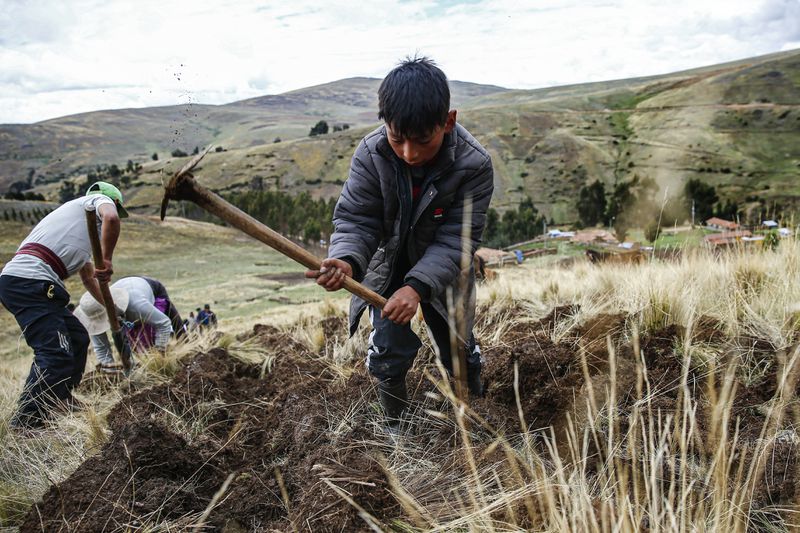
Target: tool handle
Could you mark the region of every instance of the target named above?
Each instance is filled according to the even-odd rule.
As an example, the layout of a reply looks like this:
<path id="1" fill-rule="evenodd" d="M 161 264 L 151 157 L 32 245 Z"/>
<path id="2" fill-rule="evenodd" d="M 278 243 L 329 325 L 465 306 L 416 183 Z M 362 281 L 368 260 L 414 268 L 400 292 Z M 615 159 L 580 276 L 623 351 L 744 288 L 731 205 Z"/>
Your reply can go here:
<path id="1" fill-rule="evenodd" d="M 210 144 L 205 150 L 194 157 L 177 172 L 167 185 L 161 202 L 160 217 L 163 221 L 170 199 L 191 201 L 235 227 L 279 252 L 312 270 L 320 270 L 321 260 L 303 248 L 253 218 L 196 182 L 191 172 L 211 149 Z M 344 282 L 343 288 L 382 310 L 386 303 L 385 298 L 349 277 Z"/>
<path id="2" fill-rule="evenodd" d="M 91 245 L 94 264 L 96 268 L 103 268 L 104 264 L 100 240 L 97 228 L 97 217 L 94 209 L 86 209 L 86 216 L 87 228 Z M 103 298 L 103 303 L 107 313 L 112 333 L 119 333 L 121 329 L 112 295 L 107 282 L 98 281 L 101 294 Z M 118 347 L 124 368 L 129 371 L 131 365 L 129 357 L 125 350 Z"/>
<path id="3" fill-rule="evenodd" d="M 191 200 L 210 212 L 249 235 L 308 268 L 314 270 L 319 270 L 321 266 L 321 260 L 316 256 L 292 241 L 268 227 L 226 201 L 214 193 L 198 184 L 192 178 L 193 194 Z M 344 280 L 343 288 L 349 292 L 361 298 L 372 305 L 382 309 L 386 303 L 386 299 L 382 296 L 349 277 Z"/>

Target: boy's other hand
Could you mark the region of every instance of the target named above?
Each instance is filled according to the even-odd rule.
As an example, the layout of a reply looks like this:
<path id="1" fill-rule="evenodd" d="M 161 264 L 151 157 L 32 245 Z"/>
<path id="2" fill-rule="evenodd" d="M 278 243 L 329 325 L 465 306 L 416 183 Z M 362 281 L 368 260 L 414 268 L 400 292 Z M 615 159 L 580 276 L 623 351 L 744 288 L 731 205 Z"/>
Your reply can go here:
<path id="1" fill-rule="evenodd" d="M 324 288 L 328 291 L 335 291 L 342 288 L 346 277 L 352 277 L 352 266 L 347 262 L 339 259 L 331 258 L 327 258 L 322 261 L 320 270 L 307 270 L 305 274 L 305 278 L 316 278 L 316 283 Z"/>
<path id="2" fill-rule="evenodd" d="M 388 300 L 381 313 L 381 317 L 390 319 L 395 323 L 401 325 L 407 324 L 415 316 L 420 300 L 420 296 L 411 286 L 404 286 L 397 290 Z"/>

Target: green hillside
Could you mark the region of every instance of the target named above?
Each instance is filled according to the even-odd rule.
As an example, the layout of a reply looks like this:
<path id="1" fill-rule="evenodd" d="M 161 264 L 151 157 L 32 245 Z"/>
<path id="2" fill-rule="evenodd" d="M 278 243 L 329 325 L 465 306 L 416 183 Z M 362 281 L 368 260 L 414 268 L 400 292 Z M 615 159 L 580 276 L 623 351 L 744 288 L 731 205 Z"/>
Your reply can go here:
<path id="1" fill-rule="evenodd" d="M 575 220 L 574 204 L 580 187 L 598 179 L 610 186 L 616 180 L 650 176 L 668 193 L 677 193 L 688 178 L 699 178 L 716 186 L 721 197 L 746 205 L 776 205 L 797 211 L 800 201 L 800 51 L 791 51 L 668 75 L 523 91 L 454 83 L 454 98 L 460 121 L 492 152 L 496 178 L 495 208 L 515 205 L 528 194 L 545 214 L 560 223 Z M 27 142 L 35 144 L 36 128 L 51 128 L 73 120 L 99 124 L 113 116 L 118 122 L 117 133 L 145 146 L 136 153 L 145 157 L 156 145 L 169 147 L 170 135 L 191 130 L 196 139 L 182 147 L 212 143 L 226 150 L 209 154 L 196 174 L 201 182 L 219 191 L 276 188 L 293 193 L 306 190 L 317 196 L 337 195 L 347 174 L 350 156 L 359 139 L 375 126 L 375 91 L 378 80 L 352 79 L 275 96 L 262 97 L 223 106 L 196 106 L 196 116 L 179 119 L 182 107 L 93 113 L 33 125 L 10 127 L 24 130 Z M 132 204 L 144 212 L 154 212 L 160 200 L 162 179 L 185 162 L 185 158 L 163 157 L 155 163 L 142 156 L 143 168 L 126 191 Z M 334 124 L 346 122 L 352 126 L 347 130 L 308 139 L 308 127 L 321 117 Z M 71 141 L 63 137 L 62 169 L 67 158 L 89 160 L 112 143 L 71 151 Z M 151 117 L 154 123 L 138 122 L 129 128 L 123 120 L 134 115 Z M 57 196 L 57 183 L 35 187 L 50 198 Z M 159 129 L 155 121 L 180 123 L 183 130 L 172 126 Z M 10 176 L 7 156 L 0 164 L 2 176 Z M 121 153 L 116 162 L 123 163 L 128 156 Z M 273 143 L 274 136 L 281 136 L 283 142 Z M 0 135 L 10 135 L 8 127 Z"/>

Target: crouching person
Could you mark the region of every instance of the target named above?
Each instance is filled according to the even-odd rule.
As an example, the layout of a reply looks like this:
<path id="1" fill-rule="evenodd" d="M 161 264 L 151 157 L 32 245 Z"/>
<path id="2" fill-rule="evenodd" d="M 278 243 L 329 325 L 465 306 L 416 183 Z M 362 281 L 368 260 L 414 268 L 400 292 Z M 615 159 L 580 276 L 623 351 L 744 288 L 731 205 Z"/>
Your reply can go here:
<path id="1" fill-rule="evenodd" d="M 396 427 L 407 405 L 406 376 L 422 343 L 408 324 L 420 305 L 428 330 L 443 365 L 452 373 L 452 357 L 448 319 L 447 290 L 451 289 L 455 301 L 463 301 L 467 338 L 459 338 L 467 352 L 469 392 L 482 396 L 480 353 L 472 333 L 475 310 L 475 293 L 472 257 L 480 242 L 493 189 L 493 169 L 489 154 L 456 120 L 456 110 L 450 110 L 449 91 L 446 75 L 431 61 L 425 58 L 407 60 L 388 74 L 379 88 L 379 117 L 386 123 L 365 137 L 354 152 L 350 172 L 334 211 L 334 227 L 328 258 L 323 261 L 320 271 L 307 271 L 306 277 L 316 277 L 318 284 L 329 290 L 338 290 L 349 275 L 389 299 L 382 311 L 369 308 L 373 328 L 368 347 L 368 369 L 378 381 L 379 396 L 391 430 Z M 350 327 L 353 334 L 367 303 L 356 296 L 351 302 Z M 463 245 L 463 223 L 468 225 L 469 242 Z M 464 249 L 469 256 L 467 261 L 461 261 Z"/>
<path id="2" fill-rule="evenodd" d="M 113 273 L 112 257 L 120 231 L 120 217 L 127 217 L 120 191 L 109 183 L 95 182 L 85 196 L 65 203 L 43 218 L 23 241 L 13 258 L 7 263 L 0 274 L 0 301 L 15 316 L 28 344 L 34 350 L 34 360 L 19 401 L 18 410 L 10 422 L 13 428 L 35 428 L 43 426 L 55 407 L 70 408 L 75 402 L 71 392 L 81 381 L 86 361 L 89 338 L 86 330 L 67 308 L 70 298 L 63 281 L 78 271 L 86 289 L 101 299 L 98 280 L 108 281 Z M 85 214 L 86 210 L 95 210 L 100 228 L 103 268 L 95 270 L 91 260 L 91 248 Z"/>
<path id="3" fill-rule="evenodd" d="M 182 336 L 185 332 L 183 321 L 171 300 L 164 285 L 157 280 L 146 277 L 125 277 L 115 282 L 110 288 L 113 300 L 122 322 L 126 324 L 125 331 L 132 351 L 140 353 L 154 346 L 161 352 L 165 352 L 171 335 Z M 93 347 L 101 371 L 116 371 L 120 368 L 115 365 L 110 341 L 106 333 L 110 328 L 105 306 L 87 291 L 81 298 L 75 315 L 90 334 Z"/>

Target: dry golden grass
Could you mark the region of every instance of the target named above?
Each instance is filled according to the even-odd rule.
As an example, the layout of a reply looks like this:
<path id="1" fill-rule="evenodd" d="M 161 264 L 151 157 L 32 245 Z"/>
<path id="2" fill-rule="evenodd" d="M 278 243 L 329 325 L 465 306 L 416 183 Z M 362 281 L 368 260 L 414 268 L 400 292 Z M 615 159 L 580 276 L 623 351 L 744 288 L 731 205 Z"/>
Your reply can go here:
<path id="1" fill-rule="evenodd" d="M 623 313 L 627 318 L 625 333 L 638 349 L 637 336 L 673 324 L 687 328 L 682 347 L 682 377 L 674 413 L 657 412 L 651 405 L 654 395 L 642 354 L 636 350 L 636 402 L 622 432 L 617 406 L 617 368 L 615 350 L 609 345 L 609 372 L 594 390 L 583 358 L 587 386 L 583 421 L 567 415 L 564 434 L 553 431 L 496 436 L 492 440 L 481 434 L 481 422 L 445 388 L 440 392 L 452 402 L 454 417 L 440 412 L 436 418 L 451 423 L 462 447 L 454 454 L 469 466 L 461 479 L 451 479 L 434 495 L 419 489 L 419 475 L 423 469 L 435 478 L 440 459 L 409 445 L 385 464 L 396 493 L 411 521 L 404 529 L 411 531 L 519 531 L 522 527 L 542 531 L 776 531 L 795 530 L 799 522 L 792 518 L 800 507 L 751 509 L 752 498 L 770 459 L 776 439 L 798 439 L 790 409 L 797 404 L 796 389 L 800 360 L 798 306 L 800 299 L 800 247 L 786 240 L 777 253 L 734 253 L 717 257 L 698 251 L 677 262 L 601 268 L 580 264 L 569 270 L 526 268 L 504 271 L 501 280 L 485 289 L 482 301 L 492 303 L 486 311 L 499 315 L 513 304 L 530 313 L 510 319 L 533 322 L 557 306 L 578 306 L 550 333 L 555 342 L 600 313 Z M 765 366 L 777 367 L 778 393 L 767 405 L 767 417 L 757 442 L 744 443 L 728 429 L 732 414 L 734 375 L 752 373 Z M 745 346 L 725 364 L 720 353 L 692 345 L 691 332 L 700 317 L 711 317 L 728 340 L 742 336 L 769 341 L 775 348 L 774 361 L 752 361 Z M 698 364 L 724 369 L 719 384 L 709 380 L 707 396 L 713 399 L 711 406 L 699 406 L 688 387 L 688 370 Z M 696 418 L 703 409 L 711 413 L 711 434 L 701 434 Z M 492 331 L 477 332 L 480 338 L 501 341 L 504 329 L 492 321 Z M 431 424 L 430 419 L 419 419 L 418 424 Z M 485 455 L 480 462 L 475 459 L 476 452 Z"/>
<path id="2" fill-rule="evenodd" d="M 479 298 L 484 319 L 476 333 L 485 346 L 499 346 L 516 323 L 535 323 L 555 307 L 572 306 L 570 312 L 545 332 L 556 342 L 569 338 L 586 322 L 604 313 L 621 313 L 625 318 L 623 337 L 637 348 L 639 337 L 675 323 L 687 332 L 676 353 L 681 360 L 682 377 L 675 411 L 665 414 L 652 407 L 655 392 L 641 353 L 636 351 L 634 408 L 624 422 L 615 408 L 622 371 L 613 348 L 609 350 L 608 372 L 601 381 L 589 379 L 585 358 L 586 392 L 558 430 L 532 430 L 513 435 L 498 433 L 456 399 L 446 382 L 431 374 L 439 393 L 429 395 L 410 420 L 416 435 L 450 434 L 458 445 L 445 454 L 411 438 L 383 450 L 383 467 L 406 516 L 387 525 L 398 531 L 640 531 L 771 531 L 792 530 L 798 521 L 791 518 L 800 507 L 751 510 L 753 491 L 762 476 L 776 439 L 799 439 L 795 430 L 796 387 L 800 358 L 797 346 L 800 327 L 800 246 L 785 240 L 776 252 L 736 253 L 716 257 L 697 250 L 676 261 L 600 267 L 579 263 L 565 269 L 542 262 L 502 270 L 500 279 L 480 287 Z M 108 439 L 103 418 L 125 389 L 91 390 L 80 395 L 89 409 L 63 418 L 55 429 L 33 439 L 9 434 L 6 427 L 28 363 L 20 360 L 0 372 L 0 523 L 11 526 L 49 486 L 62 480 Z M 327 345 L 320 324 L 325 317 L 343 316 L 347 302 L 339 298 L 322 303 L 268 310 L 225 329 L 220 335 L 197 337 L 187 344 L 171 346 L 167 356 L 149 355 L 131 378 L 139 385 L 161 382 L 180 368 L 182 358 L 215 345 L 225 347 L 232 355 L 270 371 L 273 359 L 262 347 L 236 336 L 256 323 L 269 323 L 289 332 L 325 360 L 332 375 L 346 380 L 364 355 L 367 328 L 362 327 L 356 337 Z M 765 404 L 766 421 L 757 442 L 741 443 L 738 434 L 729 430 L 735 393 L 734 376 L 761 376 L 768 369 L 777 369 L 779 388 L 774 400 Z M 766 361 L 741 344 L 734 358 L 710 346 L 693 343 L 691 332 L 702 318 L 710 318 L 725 339 L 762 339 L 775 347 L 775 356 Z M 190 440 L 203 432 L 203 418 L 214 405 L 194 398 L 193 419 L 164 412 L 162 417 Z M 711 405 L 698 405 L 689 390 L 688 371 L 698 367 L 717 370 L 722 379 L 706 383 Z M 331 432 L 348 426 L 358 413 L 370 409 L 371 398 L 354 398 L 350 411 L 330 413 Z M 199 514 L 171 524 L 154 524 L 152 530 L 183 530 L 204 521 Z M 709 412 L 711 434 L 699 434 L 697 416 Z M 379 529 L 387 526 L 361 509 L 366 524 Z"/>

